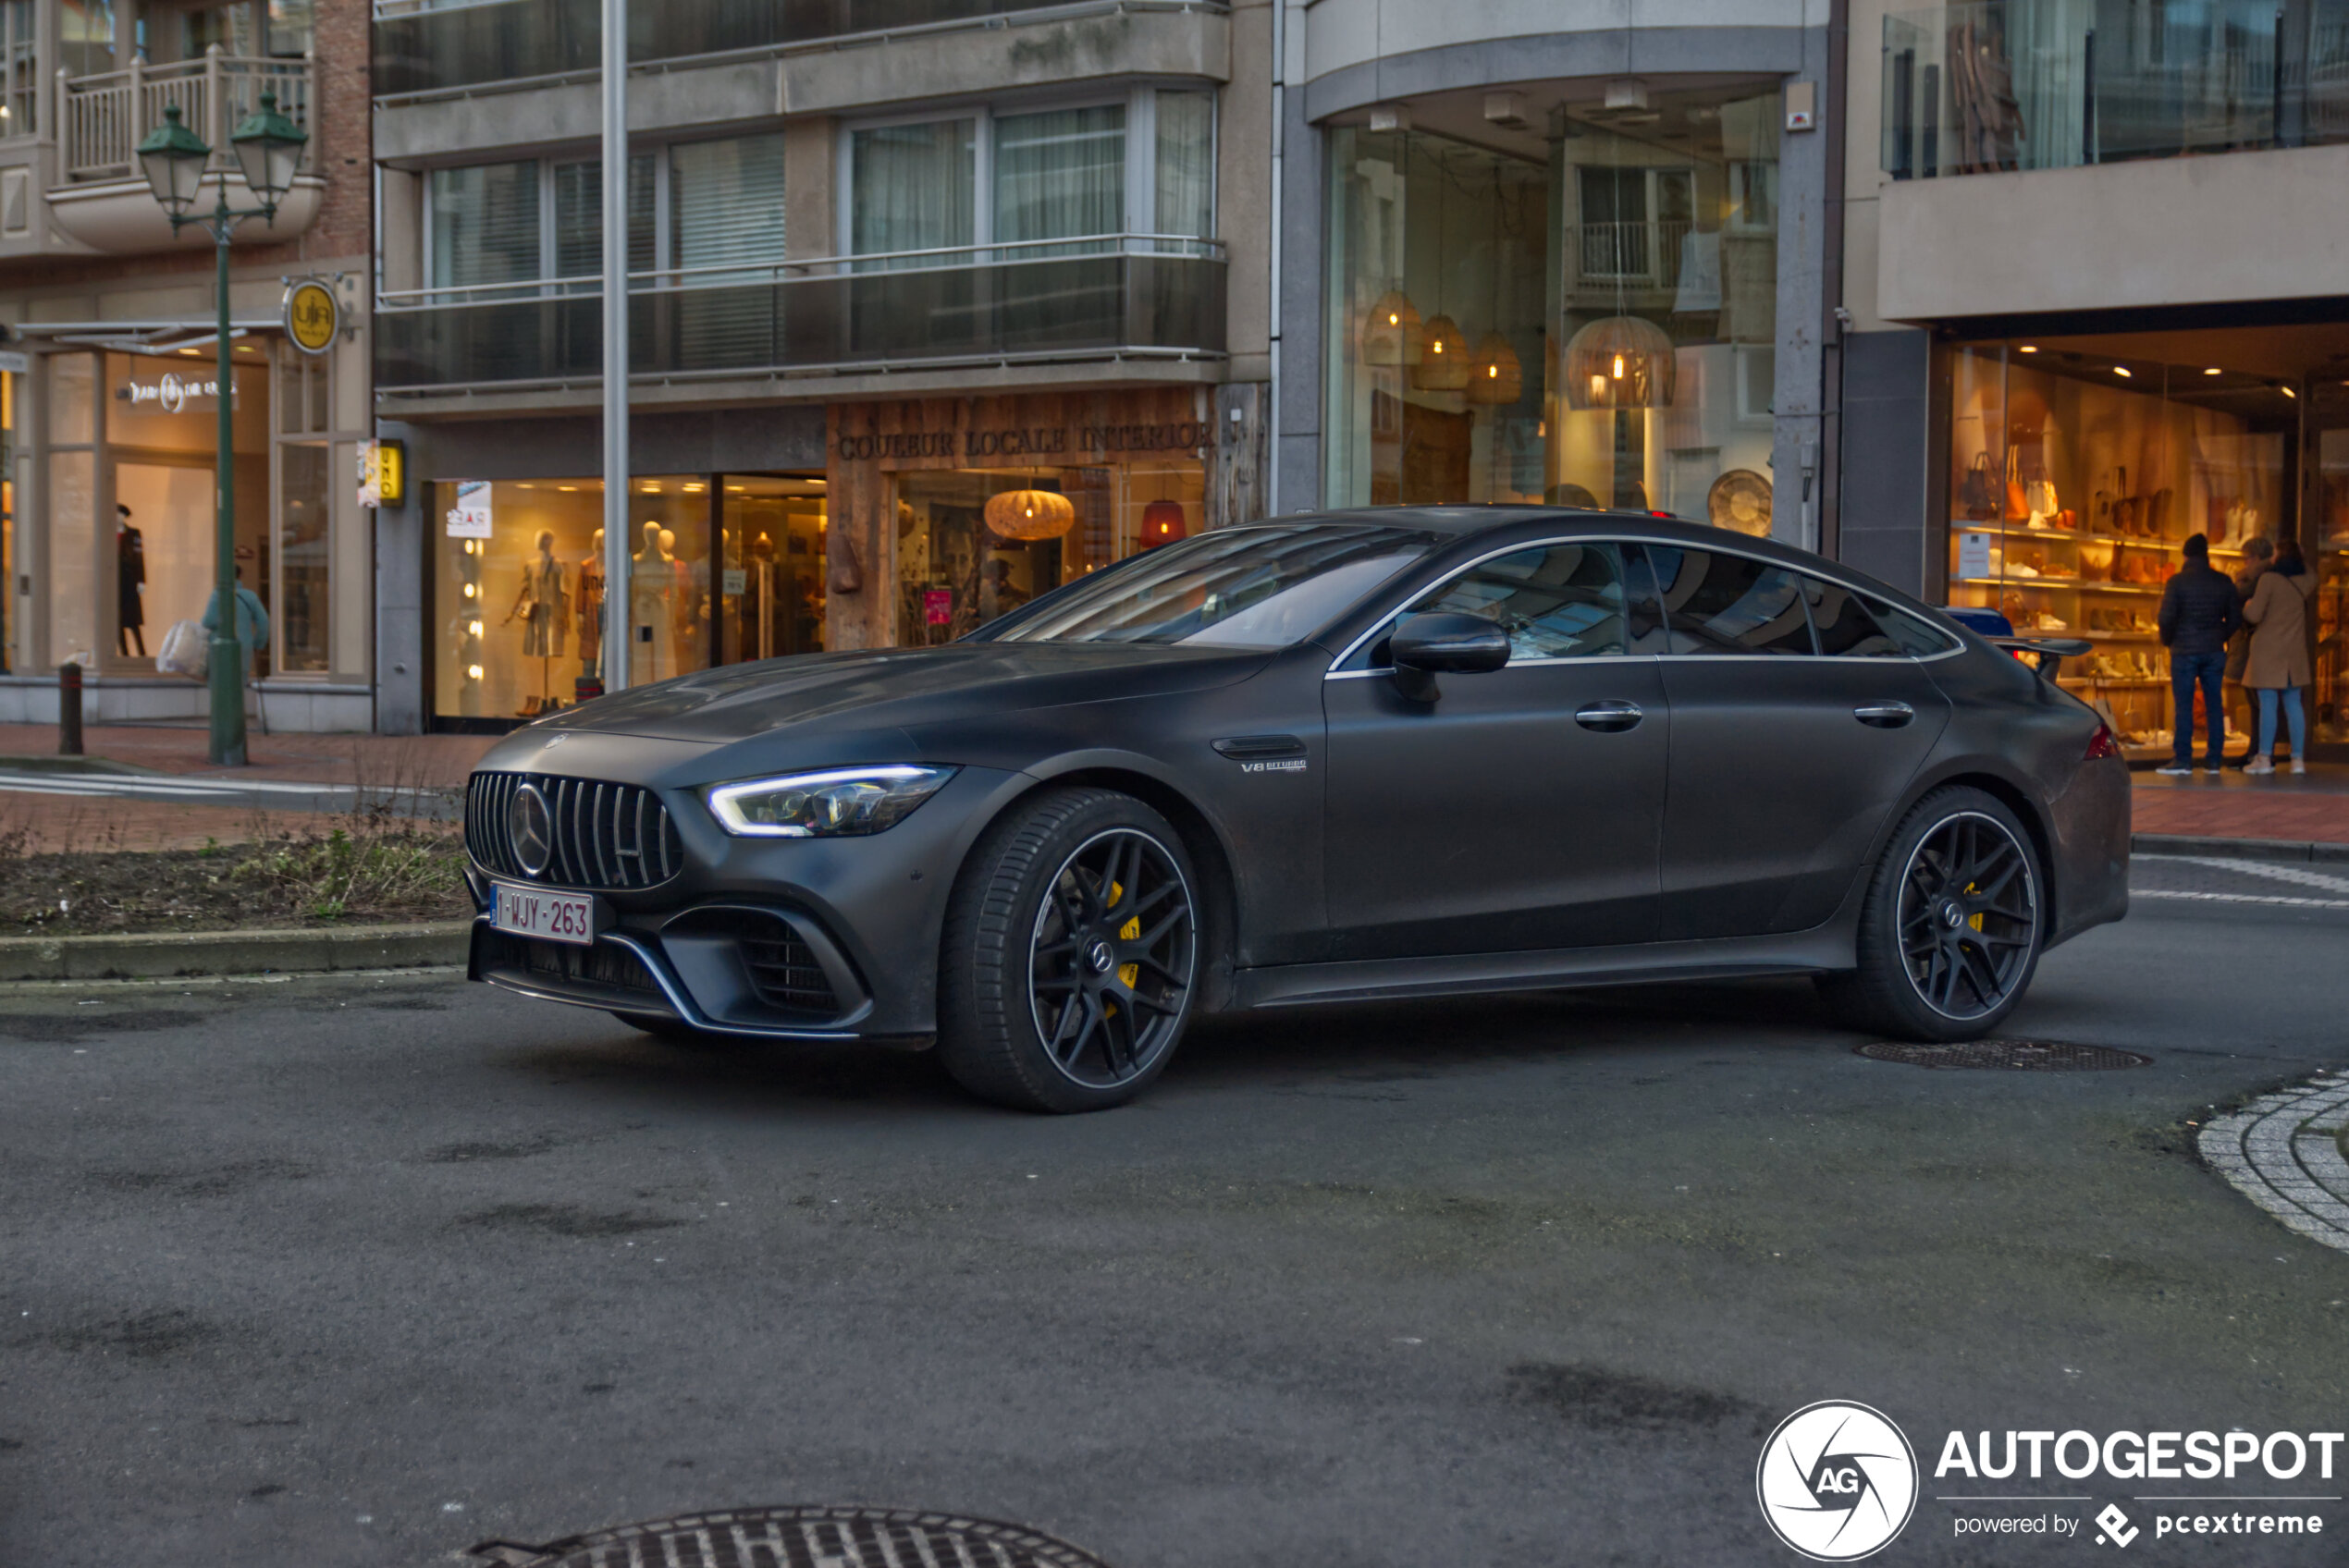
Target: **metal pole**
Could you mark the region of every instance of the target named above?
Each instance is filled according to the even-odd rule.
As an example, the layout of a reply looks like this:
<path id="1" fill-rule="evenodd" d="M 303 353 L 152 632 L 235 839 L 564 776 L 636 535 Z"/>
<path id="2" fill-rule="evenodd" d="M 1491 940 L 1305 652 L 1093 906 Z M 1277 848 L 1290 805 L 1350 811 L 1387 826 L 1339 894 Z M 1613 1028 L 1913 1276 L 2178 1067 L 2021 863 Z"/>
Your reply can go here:
<path id="1" fill-rule="evenodd" d="M 633 628 L 629 579 L 633 550 L 629 526 L 628 295 L 627 290 L 628 147 L 626 108 L 627 0 L 602 0 L 602 266 L 604 537 L 606 584 L 603 681 L 606 692 L 618 692 L 629 686 Z"/>
<path id="2" fill-rule="evenodd" d="M 229 238 L 233 223 L 227 205 L 225 175 L 215 226 L 216 257 L 217 403 L 215 624 L 209 644 L 210 759 L 215 766 L 241 766 L 247 762 L 241 647 L 238 640 L 234 520 L 233 373 L 230 318 Z"/>

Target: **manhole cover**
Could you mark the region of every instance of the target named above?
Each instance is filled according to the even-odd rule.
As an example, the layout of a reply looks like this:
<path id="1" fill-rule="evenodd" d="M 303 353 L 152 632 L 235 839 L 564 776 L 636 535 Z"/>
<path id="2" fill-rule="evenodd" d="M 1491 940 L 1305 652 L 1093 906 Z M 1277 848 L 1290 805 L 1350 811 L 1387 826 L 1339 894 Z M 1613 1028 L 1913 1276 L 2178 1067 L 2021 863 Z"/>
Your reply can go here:
<path id="1" fill-rule="evenodd" d="M 731 1510 L 633 1524 L 537 1545 L 492 1540 L 472 1547 L 469 1554 L 506 1568 L 1108 1568 L 1101 1560 L 1077 1548 L 1017 1525 L 932 1513 L 852 1506 L 793 1506 Z"/>
<path id="2" fill-rule="evenodd" d="M 2112 1047 L 2048 1041 L 1984 1040 L 1942 1044 L 1876 1042 L 1859 1047 L 1857 1054 L 1876 1060 L 1937 1069 L 1970 1069 L 2053 1072 L 2107 1071 L 2148 1066 L 2151 1057 Z"/>

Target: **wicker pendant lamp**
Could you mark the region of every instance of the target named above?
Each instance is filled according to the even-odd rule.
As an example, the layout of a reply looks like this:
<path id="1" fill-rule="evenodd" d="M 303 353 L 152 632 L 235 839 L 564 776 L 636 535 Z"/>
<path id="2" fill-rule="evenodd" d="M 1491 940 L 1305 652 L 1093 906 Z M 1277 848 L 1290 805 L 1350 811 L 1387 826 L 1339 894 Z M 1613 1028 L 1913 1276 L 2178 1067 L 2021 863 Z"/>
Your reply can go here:
<path id="1" fill-rule="evenodd" d="M 1056 538 L 1065 535 L 1073 526 L 1076 515 L 1073 502 L 1058 492 L 1029 488 L 999 493 L 987 500 L 982 513 L 989 530 L 1007 540 L 1025 542 Z"/>
<path id="2" fill-rule="evenodd" d="M 1423 391 L 1458 391 L 1470 386 L 1471 367 L 1466 337 L 1455 321 L 1446 314 L 1439 314 L 1425 323 L 1422 355 L 1412 375 L 1413 385 Z"/>
<path id="3" fill-rule="evenodd" d="M 1391 289 L 1379 297 L 1364 324 L 1361 354 L 1363 363 L 1374 366 L 1404 366 L 1419 364 L 1421 355 L 1422 329 L 1420 314 L 1407 295 L 1399 289 Z"/>
<path id="4" fill-rule="evenodd" d="M 1668 406 L 1674 395 L 1676 359 L 1672 341 L 1660 326 L 1637 316 L 1620 315 L 1593 321 L 1572 335 L 1564 352 L 1564 381 L 1569 407 L 1579 410 L 1626 410 Z"/>

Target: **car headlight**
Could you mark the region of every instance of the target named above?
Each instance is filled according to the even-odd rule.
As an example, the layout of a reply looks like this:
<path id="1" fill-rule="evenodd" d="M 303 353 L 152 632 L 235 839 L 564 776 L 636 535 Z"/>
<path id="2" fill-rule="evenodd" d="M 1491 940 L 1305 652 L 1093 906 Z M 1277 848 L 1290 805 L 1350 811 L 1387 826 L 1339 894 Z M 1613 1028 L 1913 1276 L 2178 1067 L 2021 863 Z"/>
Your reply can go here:
<path id="1" fill-rule="evenodd" d="M 794 838 L 867 835 L 883 831 L 908 815 L 953 776 L 954 767 L 901 765 L 829 770 L 716 786 L 707 791 L 708 806 L 722 827 L 732 835 Z"/>

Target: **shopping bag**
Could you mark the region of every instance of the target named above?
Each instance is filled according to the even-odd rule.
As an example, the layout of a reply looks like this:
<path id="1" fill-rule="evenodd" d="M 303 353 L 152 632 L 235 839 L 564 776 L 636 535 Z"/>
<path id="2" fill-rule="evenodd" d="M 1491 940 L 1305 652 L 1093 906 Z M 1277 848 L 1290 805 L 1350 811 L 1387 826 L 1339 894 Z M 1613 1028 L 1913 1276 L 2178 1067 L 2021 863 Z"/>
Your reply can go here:
<path id="1" fill-rule="evenodd" d="M 198 622 L 184 619 L 172 624 L 164 635 L 155 660 L 159 673 L 182 675 L 196 680 L 204 680 L 208 673 L 208 634 Z"/>

